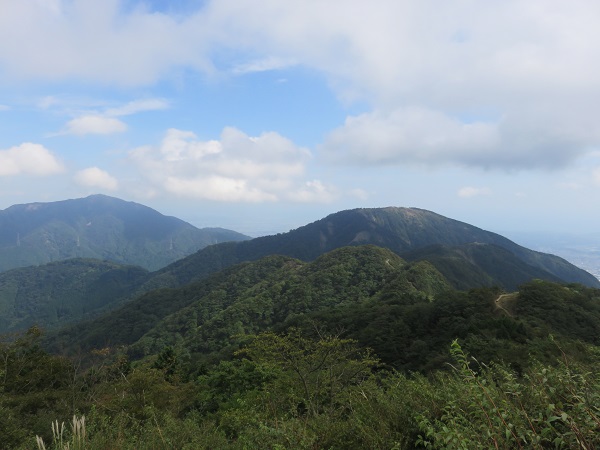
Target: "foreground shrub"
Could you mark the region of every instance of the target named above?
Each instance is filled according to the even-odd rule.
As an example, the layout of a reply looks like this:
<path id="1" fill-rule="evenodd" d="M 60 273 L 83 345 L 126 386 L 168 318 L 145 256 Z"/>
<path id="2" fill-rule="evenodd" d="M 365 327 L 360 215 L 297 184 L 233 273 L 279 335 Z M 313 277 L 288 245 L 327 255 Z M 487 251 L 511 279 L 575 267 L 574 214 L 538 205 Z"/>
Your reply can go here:
<path id="1" fill-rule="evenodd" d="M 444 399 L 441 414 L 432 417 L 431 411 L 424 411 L 418 415 L 420 428 L 423 433 L 416 443 L 428 448 L 458 449 L 519 448 L 568 448 L 593 449 L 600 446 L 600 372 L 570 365 L 566 358 L 555 367 L 547 366 L 534 362 L 521 379 L 505 366 L 498 364 L 490 366 L 474 365 L 456 341 L 452 344 L 452 354 L 457 363 L 454 373 L 440 375 L 435 386 Z"/>

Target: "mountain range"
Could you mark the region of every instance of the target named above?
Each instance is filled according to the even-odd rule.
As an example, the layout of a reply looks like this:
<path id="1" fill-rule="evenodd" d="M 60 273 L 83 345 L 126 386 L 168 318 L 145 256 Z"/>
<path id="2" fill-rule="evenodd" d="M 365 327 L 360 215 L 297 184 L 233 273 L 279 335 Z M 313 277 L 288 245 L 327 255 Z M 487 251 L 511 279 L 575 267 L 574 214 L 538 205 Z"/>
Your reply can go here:
<path id="1" fill-rule="evenodd" d="M 462 290 L 493 285 L 510 292 L 531 279 L 580 284 L 600 288 L 600 283 L 596 278 L 559 257 L 526 249 L 499 235 L 422 209 L 393 207 L 342 211 L 286 233 L 252 239 L 226 242 L 210 245 L 152 272 L 122 262 L 122 256 L 130 253 L 120 248 L 146 250 L 146 261 L 152 259 L 157 266 L 160 252 L 148 252 L 149 247 L 169 246 L 199 231 L 190 225 L 140 205 L 104 196 L 94 196 L 83 199 L 47 204 L 20 205 L 6 209 L 0 228 L 7 234 L 7 217 L 12 217 L 12 230 L 21 229 L 24 237 L 18 251 L 23 249 L 25 241 L 35 249 L 35 241 L 44 249 L 51 247 L 28 236 L 45 236 L 52 242 L 81 229 L 80 248 L 84 242 L 94 242 L 95 253 L 114 261 L 102 263 L 88 258 L 76 258 L 39 266 L 14 269 L 0 274 L 0 332 L 15 331 L 35 323 L 52 328 L 107 314 L 102 320 L 109 320 L 103 330 L 120 328 L 119 309 L 137 308 L 138 312 L 148 307 L 155 318 L 150 325 L 186 306 L 172 299 L 183 297 L 172 289 L 186 289 L 208 278 L 221 280 L 236 273 L 242 263 L 276 255 L 307 263 L 340 248 L 369 245 L 383 248 L 401 258 L 405 264 L 426 261 L 450 287 Z M 243 235 L 225 230 L 218 230 L 220 238 L 245 239 Z M 114 225 L 92 227 L 103 220 Z M 137 331 L 142 334 L 151 329 L 146 326 Z M 103 250 L 101 243 L 107 244 L 109 250 Z M 157 303 L 149 299 L 162 299 Z"/>
<path id="2" fill-rule="evenodd" d="M 526 249 L 496 234 L 413 207 L 345 210 L 287 233 L 248 240 L 210 245 L 157 270 L 105 260 L 74 258 L 0 272 L 0 332 L 15 332 L 0 338 L 3 448 L 31 448 L 33 440 L 58 443 L 53 425 L 75 414 L 85 414 L 90 433 L 71 441 L 91 448 L 415 448 L 423 435 L 435 441 L 431 448 L 445 448 L 449 442 L 463 442 L 464 423 L 472 430 L 467 448 L 475 448 L 486 434 L 488 447 L 525 448 L 537 441 L 541 446 L 590 447 L 599 444 L 597 414 L 600 332 L 600 291 L 597 280 L 559 257 Z M 431 423 L 447 434 L 431 431 Z"/>
<path id="3" fill-rule="evenodd" d="M 514 290 L 520 284 L 533 278 L 578 283 L 593 287 L 600 287 L 600 281 L 590 274 L 560 257 L 530 250 L 517 244 L 502 236 L 426 210 L 414 208 L 389 207 L 383 208 L 347 210 L 332 214 L 322 219 L 286 233 L 256 238 L 248 241 L 224 243 L 207 247 L 156 272 L 153 281 L 158 286 L 177 286 L 203 278 L 212 273 L 240 262 L 255 260 L 271 254 L 285 255 L 305 261 L 310 261 L 323 254 L 336 248 L 369 244 L 387 248 L 409 261 L 427 259 L 457 288 L 463 289 L 485 285 L 497 285 L 508 290 Z"/>
<path id="4" fill-rule="evenodd" d="M 140 266 L 150 270 L 157 270 L 202 248 L 218 242 L 244 240 L 250 237 L 233 231 L 220 228 L 207 228 L 199 229 L 177 218 L 165 216 L 147 206 L 102 195 L 93 195 L 85 198 L 46 203 L 32 203 L 12 206 L 0 212 L 0 272 L 19 267 L 23 267 L 74 258 L 93 258 Z"/>

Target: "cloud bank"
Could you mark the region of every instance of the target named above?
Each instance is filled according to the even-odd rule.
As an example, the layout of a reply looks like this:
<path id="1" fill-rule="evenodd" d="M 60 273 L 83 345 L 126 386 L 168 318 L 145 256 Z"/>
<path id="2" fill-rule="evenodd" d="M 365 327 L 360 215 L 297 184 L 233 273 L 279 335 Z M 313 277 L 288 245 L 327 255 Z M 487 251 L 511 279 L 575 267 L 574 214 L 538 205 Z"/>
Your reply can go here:
<path id="1" fill-rule="evenodd" d="M 130 152 L 130 159 L 139 169 L 150 185 L 177 196 L 228 202 L 273 202 L 283 200 L 302 202 L 308 201 L 327 202 L 335 197 L 335 189 L 317 180 L 303 181 L 306 165 L 312 156 L 308 150 L 297 146 L 283 136 L 273 132 L 264 133 L 257 137 L 251 137 L 231 126 L 223 130 L 219 140 L 200 141 L 193 132 L 170 128 L 159 146 L 138 148 Z"/>
<path id="2" fill-rule="evenodd" d="M 26 79 L 53 81 L 82 80 L 100 85 L 147 86 L 173 79 L 189 70 L 212 76 L 224 73 L 236 76 L 297 65 L 322 73 L 343 102 L 361 101 L 369 107 L 363 114 L 353 115 L 329 134 L 319 151 L 334 161 L 359 165 L 418 164 L 431 165 L 452 164 L 501 169 L 560 168 L 600 146 L 600 135 L 594 119 L 600 115 L 600 27 L 600 3 L 593 0 L 512 0 L 485 2 L 470 0 L 459 2 L 382 0 L 372 3 L 355 0 L 284 2 L 273 0 L 217 0 L 201 2 L 199 8 L 183 16 L 149 8 L 140 2 L 68 0 L 2 2 L 0 18 L 0 65 L 4 82 Z M 86 115 L 69 124 L 67 131 L 81 134 L 123 131 L 124 125 L 117 117 L 155 105 L 132 104 L 102 114 L 102 118 Z M 233 197 L 235 192 L 254 192 L 251 197 L 264 195 L 239 184 L 213 180 Z M 205 190 L 201 186 L 180 188 L 174 182 L 173 190 Z"/>

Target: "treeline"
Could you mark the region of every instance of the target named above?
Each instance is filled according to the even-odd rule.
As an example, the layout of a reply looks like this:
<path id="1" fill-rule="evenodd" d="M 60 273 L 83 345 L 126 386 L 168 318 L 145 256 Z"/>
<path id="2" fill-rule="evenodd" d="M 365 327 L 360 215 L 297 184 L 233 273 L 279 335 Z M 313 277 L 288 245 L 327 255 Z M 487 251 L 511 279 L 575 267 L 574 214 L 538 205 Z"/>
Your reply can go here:
<path id="1" fill-rule="evenodd" d="M 448 348 L 451 362 L 446 369 L 423 373 L 406 373 L 385 369 L 377 356 L 354 340 L 320 331 L 312 338 L 293 328 L 286 335 L 266 332 L 252 337 L 240 351 L 201 374 L 190 377 L 173 348 L 167 347 L 157 356 L 134 364 L 122 354 L 108 355 L 106 351 L 96 351 L 97 363 L 83 372 L 73 360 L 47 354 L 39 346 L 40 331 L 33 328 L 17 340 L 0 346 L 0 433 L 3 449 L 51 448 L 56 449 L 269 449 L 355 449 L 430 448 L 459 449 L 570 448 L 592 449 L 600 447 L 600 359 L 597 347 L 583 346 L 589 362 L 582 363 L 562 353 L 562 345 L 548 338 L 562 356 L 551 363 L 542 363 L 533 358 L 520 374 L 504 363 L 482 364 L 467 354 L 455 340 Z"/>

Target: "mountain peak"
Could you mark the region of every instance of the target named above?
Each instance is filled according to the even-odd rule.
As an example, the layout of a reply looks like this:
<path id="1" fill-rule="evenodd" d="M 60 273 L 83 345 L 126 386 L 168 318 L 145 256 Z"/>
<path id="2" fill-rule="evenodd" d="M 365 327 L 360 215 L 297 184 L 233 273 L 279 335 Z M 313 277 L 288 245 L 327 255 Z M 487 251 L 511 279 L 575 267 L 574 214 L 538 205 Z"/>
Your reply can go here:
<path id="1" fill-rule="evenodd" d="M 39 202 L 12 206 L 0 212 L 0 271 L 77 257 L 105 259 L 120 263 L 139 265 L 151 270 L 155 270 L 216 242 L 248 239 L 244 235 L 225 229 L 199 229 L 177 218 L 166 216 L 146 206 L 101 194 L 96 194 L 87 197 L 46 203 Z"/>
<path id="2" fill-rule="evenodd" d="M 419 208 L 388 207 L 384 208 L 364 208 L 340 211 L 286 233 L 258 238 L 243 242 L 212 246 L 164 269 L 171 279 L 182 283 L 202 278 L 215 271 L 243 261 L 255 260 L 270 254 L 279 254 L 309 261 L 340 247 L 370 244 L 389 249 L 401 257 L 412 254 L 415 259 L 420 259 L 417 250 L 430 248 L 425 259 L 432 258 L 437 269 L 449 279 L 456 280 L 458 273 L 469 275 L 469 281 L 462 288 L 495 284 L 511 290 L 533 277 L 555 281 L 576 282 L 595 287 L 600 287 L 600 282 L 590 274 L 558 257 L 529 250 L 495 233 Z M 456 273 L 451 273 L 457 269 L 457 263 L 462 268 Z"/>

